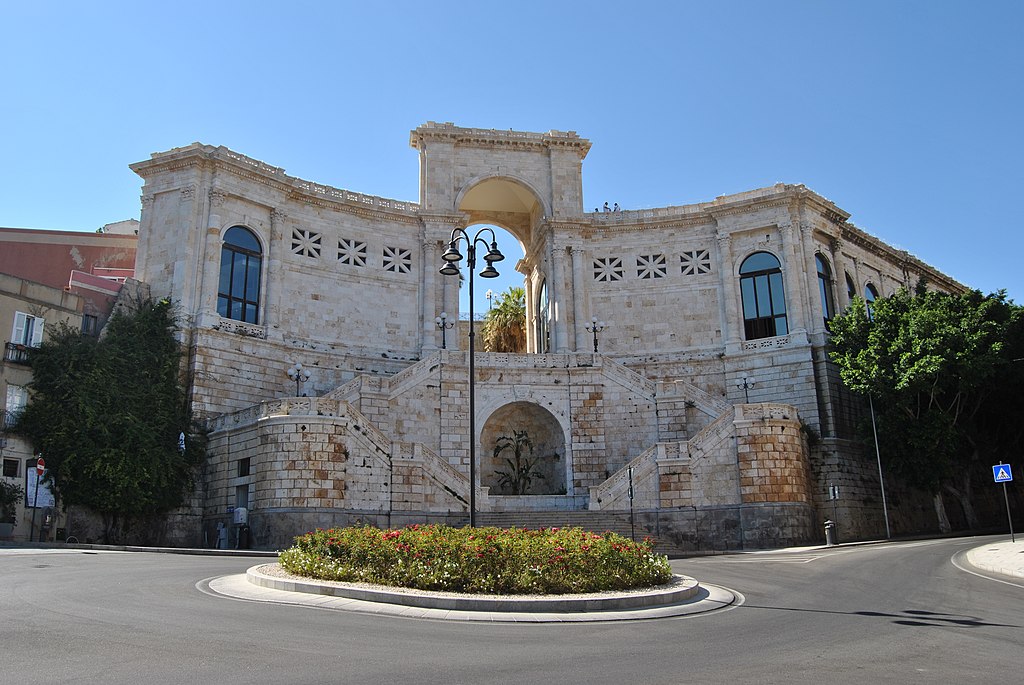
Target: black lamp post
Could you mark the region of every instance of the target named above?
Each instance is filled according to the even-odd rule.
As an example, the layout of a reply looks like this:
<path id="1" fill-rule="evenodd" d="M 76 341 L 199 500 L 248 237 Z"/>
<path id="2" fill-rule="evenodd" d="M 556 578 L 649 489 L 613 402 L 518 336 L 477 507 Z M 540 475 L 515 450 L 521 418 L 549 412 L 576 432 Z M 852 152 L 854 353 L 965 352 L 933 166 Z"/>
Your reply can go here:
<path id="1" fill-rule="evenodd" d="M 749 395 L 748 390 L 754 387 L 755 382 L 745 377 L 743 377 L 741 381 L 737 381 L 736 386 L 744 390 L 745 398 L 745 403 L 749 405 Z"/>
<path id="2" fill-rule="evenodd" d="M 300 385 L 309 380 L 310 376 L 308 370 L 304 369 L 301 363 L 297 363 L 287 370 L 287 375 L 296 382 L 296 397 L 300 397 Z"/>
<path id="3" fill-rule="evenodd" d="M 585 329 L 593 334 L 593 343 L 594 353 L 598 354 L 598 333 L 602 332 L 607 327 L 604 321 L 598 321 L 596 317 L 594 317 L 590 324 L 585 325 Z"/>
<path id="4" fill-rule="evenodd" d="M 476 513 L 475 418 L 475 359 L 474 304 L 474 274 L 477 242 L 482 244 L 487 251 L 483 258 L 487 265 L 480 273 L 481 278 L 493 278 L 499 275 L 493 264 L 505 258 L 498 249 L 494 232 L 489 227 L 482 227 L 472 239 L 464 229 L 457 228 L 452 231 L 448 249 L 441 257 L 445 263 L 439 271 L 444 276 L 457 276 L 460 272 L 458 264 L 464 258 L 458 249 L 459 242 L 465 240 L 467 250 L 466 259 L 469 272 L 469 317 L 470 321 L 469 336 L 469 459 L 470 481 L 470 527 L 475 527 Z M 490 244 L 480 236 L 486 232 L 490 233 L 491 240 Z"/>
<path id="5" fill-rule="evenodd" d="M 442 333 L 442 349 L 446 349 L 446 331 L 454 327 L 455 323 L 448 321 L 446 312 L 442 311 L 440 315 L 435 318 L 435 323 L 438 329 L 440 329 Z"/>

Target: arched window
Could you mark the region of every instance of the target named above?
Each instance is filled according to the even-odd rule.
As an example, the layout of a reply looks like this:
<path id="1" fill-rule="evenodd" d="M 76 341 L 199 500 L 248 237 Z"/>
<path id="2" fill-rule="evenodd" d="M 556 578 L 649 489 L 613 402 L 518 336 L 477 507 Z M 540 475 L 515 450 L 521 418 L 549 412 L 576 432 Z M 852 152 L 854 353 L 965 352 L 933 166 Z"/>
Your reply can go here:
<path id="1" fill-rule="evenodd" d="M 241 226 L 234 226 L 225 233 L 222 249 L 218 295 L 218 314 L 223 317 L 255 324 L 259 323 L 260 276 L 262 257 L 262 251 L 259 241 L 251 231 Z"/>
<path id="2" fill-rule="evenodd" d="M 868 318 L 873 320 L 874 309 L 873 304 L 878 298 L 879 296 L 877 289 L 870 283 L 868 283 L 865 288 L 865 299 L 867 307 L 867 312 Z"/>
<path id="3" fill-rule="evenodd" d="M 853 279 L 849 273 L 846 273 L 845 276 L 846 285 L 847 289 L 848 301 L 852 303 L 852 301 L 856 295 L 856 287 Z"/>
<path id="4" fill-rule="evenodd" d="M 816 253 L 815 257 L 820 295 L 824 322 L 827 330 L 828 323 L 834 315 L 833 301 L 832 280 L 831 270 L 822 255 Z"/>
<path id="5" fill-rule="evenodd" d="M 746 340 L 785 335 L 788 331 L 784 288 L 780 263 L 776 257 L 766 252 L 757 252 L 746 258 L 740 268 L 740 283 Z"/>
<path id="6" fill-rule="evenodd" d="M 538 298 L 536 331 L 537 333 L 537 353 L 548 353 L 550 350 L 550 307 L 546 282 L 541 283 L 540 293 Z"/>

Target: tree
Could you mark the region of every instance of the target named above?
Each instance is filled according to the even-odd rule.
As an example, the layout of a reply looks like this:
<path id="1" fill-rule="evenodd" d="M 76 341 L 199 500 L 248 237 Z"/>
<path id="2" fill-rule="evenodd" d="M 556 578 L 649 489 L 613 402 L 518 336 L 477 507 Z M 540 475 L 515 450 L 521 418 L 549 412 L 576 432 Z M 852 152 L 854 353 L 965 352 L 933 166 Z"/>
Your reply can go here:
<path id="1" fill-rule="evenodd" d="M 485 351 L 500 352 L 521 353 L 526 351 L 526 331 L 525 292 L 523 287 L 510 287 L 508 291 L 497 295 L 497 304 L 489 310 L 482 328 Z"/>
<path id="2" fill-rule="evenodd" d="M 927 291 L 922 283 L 913 294 L 906 290 L 875 301 L 869 311 L 864 301 L 857 298 L 847 312 L 832 321 L 832 360 L 838 365 L 843 382 L 854 392 L 871 397 L 875 410 L 879 440 L 888 468 L 907 483 L 932 493 L 941 528 L 948 528 L 943 493 L 953 495 L 961 505 L 968 527 L 978 525 L 971 498 L 971 480 L 987 471 L 989 461 L 1015 459 L 1017 446 L 1024 435 L 1024 411 L 1018 395 L 1024 384 L 1024 365 L 1012 361 L 1024 355 L 1024 309 L 1008 301 L 1004 292 L 986 296 L 977 291 L 954 294 Z"/>
<path id="3" fill-rule="evenodd" d="M 180 348 L 174 337 L 175 319 L 170 302 L 146 300 L 135 304 L 134 311 L 118 310 L 111 318 L 101 340 L 90 338 L 65 324 L 29 356 L 33 374 L 30 399 L 15 427 L 46 457 L 50 482 L 64 506 L 83 506 L 103 516 L 105 540 L 109 542 L 130 528 L 130 523 L 181 507 L 192 486 L 196 468 L 204 456 L 205 442 L 202 432 L 194 430 L 181 377 Z M 179 434 L 191 434 L 183 451 L 179 450 Z"/>
<path id="4" fill-rule="evenodd" d="M 509 470 L 497 470 L 496 474 L 499 478 L 499 484 L 512 490 L 513 494 L 520 495 L 526 494 L 534 479 L 544 479 L 537 467 L 540 458 L 533 457 L 533 445 L 527 431 L 513 430 L 513 437 L 504 435 L 497 438 L 493 454 L 495 460 L 506 450 L 512 450 L 512 457 L 504 459 Z"/>

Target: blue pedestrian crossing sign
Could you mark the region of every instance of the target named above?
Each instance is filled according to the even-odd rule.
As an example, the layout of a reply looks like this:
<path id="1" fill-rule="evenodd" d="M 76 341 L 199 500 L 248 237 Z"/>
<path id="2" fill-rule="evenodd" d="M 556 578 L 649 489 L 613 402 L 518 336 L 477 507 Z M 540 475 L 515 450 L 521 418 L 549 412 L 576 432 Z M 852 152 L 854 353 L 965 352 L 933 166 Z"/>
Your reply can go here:
<path id="1" fill-rule="evenodd" d="M 993 465 L 993 472 L 995 483 L 1008 482 L 1013 481 L 1011 466 L 1008 464 L 1000 464 L 998 465 Z"/>

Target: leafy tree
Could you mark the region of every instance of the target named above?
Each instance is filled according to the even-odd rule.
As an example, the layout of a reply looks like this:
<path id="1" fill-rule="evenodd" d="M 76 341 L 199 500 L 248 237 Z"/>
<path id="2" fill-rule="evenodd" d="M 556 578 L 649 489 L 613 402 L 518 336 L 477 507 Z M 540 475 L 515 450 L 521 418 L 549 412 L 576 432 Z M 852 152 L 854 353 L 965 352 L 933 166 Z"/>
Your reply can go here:
<path id="1" fill-rule="evenodd" d="M 843 382 L 854 392 L 870 396 L 874 404 L 879 439 L 888 468 L 907 483 L 932 493 L 941 529 L 949 530 L 942 493 L 953 495 L 962 507 L 969 528 L 978 524 L 971 498 L 972 478 L 987 472 L 990 460 L 1013 460 L 1024 432 L 1024 411 L 1018 395 L 1024 384 L 1024 364 L 1014 364 L 1014 359 L 1024 356 L 1024 309 L 1008 300 L 1004 292 L 986 296 L 977 291 L 954 295 L 929 291 L 921 284 L 913 294 L 905 290 L 874 302 L 870 311 L 863 300 L 857 299 L 846 313 L 832 320 L 832 360 L 838 365 Z"/>
<path id="2" fill-rule="evenodd" d="M 510 287 L 508 291 L 497 295 L 497 304 L 489 310 L 482 329 L 485 350 L 492 352 L 500 352 L 521 353 L 526 351 L 526 332 L 525 291 L 523 287 Z"/>
<path id="3" fill-rule="evenodd" d="M 205 444 L 203 433 L 194 431 L 181 378 L 180 347 L 174 337 L 175 319 L 169 300 L 137 302 L 134 311 L 118 310 L 111 318 L 101 339 L 90 338 L 65 325 L 30 354 L 33 376 L 30 400 L 14 429 L 28 437 L 47 460 L 48 476 L 64 506 L 83 506 L 103 516 L 105 540 L 109 542 L 130 528 L 130 523 L 180 507 L 191 490 L 196 469 L 204 456 Z M 179 451 L 179 433 L 191 434 L 183 451 Z"/>
<path id="4" fill-rule="evenodd" d="M 533 457 L 533 446 L 527 431 L 513 430 L 513 436 L 501 436 L 497 438 L 492 457 L 496 459 L 507 450 L 512 450 L 512 457 L 504 459 L 509 469 L 496 471 L 501 486 L 511 489 L 513 493 L 519 495 L 526 494 L 534 479 L 544 479 L 537 467 L 540 458 Z"/>

